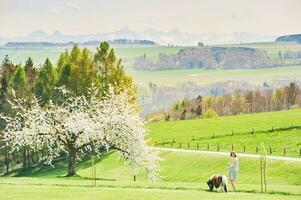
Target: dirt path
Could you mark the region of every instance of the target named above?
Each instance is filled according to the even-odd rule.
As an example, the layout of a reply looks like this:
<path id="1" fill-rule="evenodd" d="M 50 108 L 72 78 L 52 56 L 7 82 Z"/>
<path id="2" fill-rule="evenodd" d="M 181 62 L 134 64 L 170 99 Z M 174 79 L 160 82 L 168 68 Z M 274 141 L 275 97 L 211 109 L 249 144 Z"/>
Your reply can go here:
<path id="1" fill-rule="evenodd" d="M 152 148 L 160 151 L 175 152 L 189 153 L 204 154 L 209 154 L 218 155 L 229 156 L 229 152 L 218 152 L 206 151 L 190 150 L 178 149 L 168 148 L 164 148 L 154 147 Z M 280 156 L 267 156 L 268 159 L 276 160 L 291 161 L 297 162 L 301 162 L 301 159 L 299 158 L 286 157 Z M 239 157 L 256 158 L 260 158 L 260 155 L 252 154 L 245 154 L 239 153 L 237 154 Z"/>

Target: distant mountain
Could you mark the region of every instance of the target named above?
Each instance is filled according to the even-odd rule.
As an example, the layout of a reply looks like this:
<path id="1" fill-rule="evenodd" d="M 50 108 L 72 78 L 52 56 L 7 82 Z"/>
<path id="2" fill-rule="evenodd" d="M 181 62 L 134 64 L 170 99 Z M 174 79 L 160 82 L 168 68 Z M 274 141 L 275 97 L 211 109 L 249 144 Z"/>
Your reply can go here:
<path id="1" fill-rule="evenodd" d="M 301 43 L 301 34 L 292 34 L 294 35 L 289 35 L 281 36 L 276 39 L 276 42 L 283 41 L 287 41 L 292 42 L 292 41 L 294 42 Z"/>
<path id="2" fill-rule="evenodd" d="M 71 47 L 76 43 L 71 42 L 63 43 L 43 42 L 7 42 L 4 46 L 4 48 L 19 49 L 32 49 L 48 47 Z M 154 42 L 149 40 L 135 40 L 121 39 L 118 39 L 114 40 L 110 40 L 107 42 L 113 45 L 158 45 Z M 95 46 L 100 44 L 100 41 L 96 40 L 89 40 L 91 41 L 81 42 L 77 43 L 78 45 L 89 46 Z"/>
<path id="3" fill-rule="evenodd" d="M 96 40 L 100 41 L 107 40 L 125 39 L 130 40 L 149 40 L 164 45 L 170 44 L 177 45 L 195 45 L 200 41 L 206 44 L 222 44 L 231 43 L 252 42 L 274 41 L 275 37 L 271 35 L 260 35 L 242 32 L 241 33 L 221 34 L 192 34 L 184 32 L 178 29 L 174 29 L 169 31 L 161 31 L 152 29 L 148 29 L 144 31 L 138 31 L 132 30 L 128 28 L 122 28 L 122 29 L 115 31 L 107 33 L 100 33 L 80 35 L 71 35 L 63 34 L 57 30 L 50 34 L 45 33 L 43 30 L 36 30 L 32 32 L 26 36 L 22 37 L 10 38 L 6 38 L 0 37 L 0 44 L 4 44 L 8 42 L 44 42 L 61 43 L 76 42 L 74 43 Z"/>

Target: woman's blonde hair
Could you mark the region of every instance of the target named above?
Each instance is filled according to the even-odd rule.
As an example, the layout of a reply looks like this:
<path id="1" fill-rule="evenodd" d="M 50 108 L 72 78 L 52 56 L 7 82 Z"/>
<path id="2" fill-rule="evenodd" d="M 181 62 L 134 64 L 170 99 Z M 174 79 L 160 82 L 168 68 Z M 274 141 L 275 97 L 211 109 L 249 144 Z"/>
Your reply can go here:
<path id="1" fill-rule="evenodd" d="M 231 158 L 233 154 L 235 158 L 236 157 L 237 157 L 236 153 L 233 151 L 230 153 Z"/>

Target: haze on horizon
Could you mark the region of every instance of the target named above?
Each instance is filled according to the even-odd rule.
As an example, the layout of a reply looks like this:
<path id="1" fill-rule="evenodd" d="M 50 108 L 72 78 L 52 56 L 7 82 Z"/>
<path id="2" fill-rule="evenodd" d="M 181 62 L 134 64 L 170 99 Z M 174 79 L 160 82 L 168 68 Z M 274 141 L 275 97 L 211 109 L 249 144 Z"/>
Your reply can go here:
<path id="1" fill-rule="evenodd" d="M 226 34 L 243 32 L 262 35 L 280 35 L 297 33 L 301 33 L 301 1 L 299 0 L 254 0 L 250 1 L 246 0 L 189 0 L 185 1 L 179 0 L 150 0 L 146 1 L 138 0 L 113 0 L 109 1 L 99 0 L 91 0 L 87 1 L 79 0 L 46 0 L 42 1 L 36 0 L 21 1 L 15 0 L 0 0 L 0 37 L 14 37 L 26 35 L 32 31 L 38 29 L 44 30 L 49 33 L 58 30 L 65 34 L 75 35 L 97 33 L 101 32 L 104 33 L 115 31 L 125 27 L 135 30 L 142 31 L 148 29 L 153 29 L 167 31 L 177 28 L 184 32 L 195 34 L 217 34 L 221 35 Z"/>

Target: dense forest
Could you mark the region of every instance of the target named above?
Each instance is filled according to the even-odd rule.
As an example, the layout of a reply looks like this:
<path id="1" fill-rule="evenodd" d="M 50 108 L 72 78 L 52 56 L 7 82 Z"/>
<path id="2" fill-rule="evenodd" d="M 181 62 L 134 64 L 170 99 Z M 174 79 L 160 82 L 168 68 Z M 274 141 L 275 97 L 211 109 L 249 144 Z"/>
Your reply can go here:
<path id="1" fill-rule="evenodd" d="M 301 34 L 292 34 L 294 35 L 289 35 L 281 36 L 275 39 L 277 40 L 274 41 L 279 42 L 292 42 L 292 41 L 294 42 L 301 43 Z"/>

